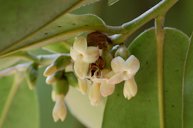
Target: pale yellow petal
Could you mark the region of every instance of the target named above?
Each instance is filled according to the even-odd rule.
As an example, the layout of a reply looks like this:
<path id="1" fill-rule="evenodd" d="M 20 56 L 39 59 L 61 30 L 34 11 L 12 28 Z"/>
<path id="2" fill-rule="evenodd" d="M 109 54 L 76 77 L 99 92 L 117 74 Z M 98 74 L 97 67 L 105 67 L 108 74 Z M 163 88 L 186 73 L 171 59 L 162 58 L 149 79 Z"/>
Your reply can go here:
<path id="1" fill-rule="evenodd" d="M 98 59 L 100 54 L 99 53 L 99 49 L 96 47 L 88 47 L 84 55 L 83 56 L 84 61 L 88 63 L 93 63 Z"/>
<path id="2" fill-rule="evenodd" d="M 116 85 L 112 85 L 108 84 L 108 81 L 104 80 L 106 81 L 101 82 L 100 91 L 102 96 L 105 97 L 109 96 L 110 95 L 114 92 L 115 86 Z"/>
<path id="3" fill-rule="evenodd" d="M 123 72 L 119 73 L 117 73 L 110 78 L 109 79 L 108 83 L 109 81 L 109 84 L 113 85 L 121 83 L 124 79 L 123 74 Z"/>
<path id="4" fill-rule="evenodd" d="M 62 121 L 64 121 L 66 117 L 67 113 L 67 111 L 66 107 L 64 103 L 64 95 L 56 95 L 55 98 L 56 103 L 55 104 L 52 114 L 53 118 L 55 122 L 59 120 L 60 119 Z"/>
<path id="5" fill-rule="evenodd" d="M 125 98 L 129 99 L 128 100 L 135 96 L 137 93 L 138 88 L 137 87 L 136 81 L 135 81 L 134 77 L 130 79 L 126 81 L 125 80 L 123 92 Z"/>
<path id="6" fill-rule="evenodd" d="M 125 68 L 128 72 L 129 74 L 134 75 L 135 75 L 138 70 L 139 70 L 140 66 L 139 60 L 133 55 L 132 55 L 126 60 L 125 64 Z"/>
<path id="7" fill-rule="evenodd" d="M 78 51 L 73 48 L 71 48 L 70 51 L 70 55 L 73 61 L 76 61 L 78 58 L 79 60 L 79 58 L 81 55 Z"/>
<path id="8" fill-rule="evenodd" d="M 113 58 L 111 62 L 111 67 L 114 73 L 115 72 L 116 73 L 124 71 L 123 70 L 125 61 L 119 56 L 114 58 Z"/>
<path id="9" fill-rule="evenodd" d="M 82 94 L 86 94 L 87 92 L 88 87 L 87 80 L 85 79 L 78 79 L 78 83 L 79 89 Z"/>
<path id="10" fill-rule="evenodd" d="M 85 52 L 87 48 L 87 41 L 85 37 L 81 36 L 77 37 L 76 36 L 73 46 L 73 48 L 77 51 L 81 53 L 85 53 Z"/>
<path id="11" fill-rule="evenodd" d="M 74 62 L 74 68 L 75 74 L 76 74 L 78 78 L 83 79 L 87 76 L 89 65 L 88 63 L 83 62 L 83 61 L 78 59 L 78 60 Z"/>
<path id="12" fill-rule="evenodd" d="M 102 100 L 101 97 L 102 99 L 100 92 L 100 84 L 99 83 L 95 83 L 90 87 L 89 92 L 89 98 L 91 105 L 95 106 L 100 104 Z"/>

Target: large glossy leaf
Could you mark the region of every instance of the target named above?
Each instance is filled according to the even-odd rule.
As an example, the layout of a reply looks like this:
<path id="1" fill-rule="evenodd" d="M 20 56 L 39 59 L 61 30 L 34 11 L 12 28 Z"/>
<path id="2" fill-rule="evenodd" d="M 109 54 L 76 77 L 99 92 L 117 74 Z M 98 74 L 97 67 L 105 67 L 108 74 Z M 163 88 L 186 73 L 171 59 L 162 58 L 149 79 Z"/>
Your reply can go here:
<path id="1" fill-rule="evenodd" d="M 105 110 L 103 122 L 103 127 L 106 128 L 112 127 L 131 128 L 160 128 L 159 120 L 160 116 L 158 105 L 159 100 L 158 98 L 157 75 L 157 70 L 156 59 L 157 61 L 156 52 L 156 42 L 154 28 L 143 33 L 133 41 L 129 48 L 132 54 L 139 58 L 141 65 L 140 69 L 136 76 L 136 80 L 138 85 L 138 95 L 129 101 L 123 97 L 123 86 L 117 84 L 116 91 L 113 95 L 108 98 L 107 103 Z M 182 83 L 183 77 L 183 68 L 189 41 L 187 36 L 181 32 L 177 30 L 173 29 L 166 29 L 165 33 L 164 56 L 164 70 L 163 68 L 164 76 L 164 113 L 165 128 L 182 128 L 182 124 L 183 106 L 183 97 L 182 99 L 183 91 L 183 87 Z"/>
<path id="2" fill-rule="evenodd" d="M 189 46 L 189 49 L 187 53 L 187 58 L 185 66 L 185 70 L 184 74 L 185 72 L 184 81 L 184 128 L 192 128 L 193 126 L 193 120 L 192 122 L 193 116 L 193 99 L 192 101 L 193 93 L 193 40 L 192 38 Z"/>
<path id="3" fill-rule="evenodd" d="M 101 19 L 96 16 L 90 14 L 84 15 L 80 15 L 66 14 L 55 21 L 43 29 L 34 34 L 28 39 L 23 40 L 5 49 L 2 49 L 0 53 L 2 55 L 6 53 L 13 52 L 13 51 L 28 47 L 32 48 L 37 47 L 35 48 L 40 47 L 51 43 L 60 42 L 70 38 L 70 37 L 75 36 L 83 32 L 87 32 L 96 30 L 100 30 L 102 31 L 107 29 L 104 24 L 104 23 Z"/>
<path id="4" fill-rule="evenodd" d="M 22 41 L 32 36 L 38 31 L 42 29 L 63 15 L 64 15 L 69 12 L 74 10 L 81 6 L 97 1 L 99 0 L 58 0 L 54 1 L 50 0 L 40 0 L 42 1 L 36 0 L 31 1 L 29 0 L 21 0 L 17 1 L 7 0 L 5 1 L 1 0 L 0 3 L 0 13 L 1 17 L 0 24 L 0 46 L 1 44 L 0 50 L 1 52 L 12 47 Z"/>
<path id="5" fill-rule="evenodd" d="M 64 122 L 59 121 L 55 123 L 52 117 L 52 111 L 55 103 L 51 100 L 51 91 L 52 87 L 51 86 L 46 84 L 45 81 L 45 77 L 42 76 L 44 69 L 39 70 L 41 71 L 39 76 L 38 78 L 37 87 L 38 101 L 39 99 L 40 116 L 39 121 L 40 119 L 40 128 L 85 128 L 77 119 L 72 116 L 69 110 L 68 109 L 67 117 L 64 121 Z"/>
<path id="6" fill-rule="evenodd" d="M 23 82 L 19 85 L 13 84 L 13 77 L 9 76 L 11 77 L 6 77 L 0 78 L 0 98 L 1 96 L 0 105 L 0 127 L 3 128 L 25 128 L 23 127 L 32 128 L 38 128 L 39 124 L 39 118 L 37 102 L 36 97 L 34 94 L 34 91 L 29 90 L 29 89 L 26 83 L 24 82 Z"/>

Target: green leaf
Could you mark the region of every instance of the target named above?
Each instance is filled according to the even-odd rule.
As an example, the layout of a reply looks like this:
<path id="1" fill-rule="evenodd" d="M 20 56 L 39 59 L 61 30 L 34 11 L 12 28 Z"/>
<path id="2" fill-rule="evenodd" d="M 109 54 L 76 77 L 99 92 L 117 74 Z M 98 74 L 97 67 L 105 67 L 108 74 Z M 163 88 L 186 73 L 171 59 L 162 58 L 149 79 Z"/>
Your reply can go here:
<path id="1" fill-rule="evenodd" d="M 1 1 L 0 4 L 0 13 L 1 17 L 0 24 L 0 52 L 4 51 L 9 48 L 12 47 L 20 45 L 20 41 L 21 42 L 28 40 L 29 41 L 31 37 L 35 37 L 32 35 L 36 35 L 36 33 L 52 23 L 54 21 L 67 13 L 76 9 L 82 6 L 98 1 L 99 0 L 58 0 L 54 1 L 46 0 L 40 0 L 42 1 L 36 0 L 32 1 L 28 0 L 29 1 L 23 0 L 15 1 L 9 0 L 5 0 L 7 1 Z"/>
<path id="2" fill-rule="evenodd" d="M 3 128 L 25 128 L 23 127 L 32 128 L 38 128 L 39 124 L 38 115 L 39 117 L 38 110 L 37 101 L 33 91 L 29 90 L 28 86 L 27 86 L 26 82 L 23 82 L 19 84 L 13 83 L 13 77 L 9 76 L 11 77 L 4 77 L 0 78 L 0 84 L 1 82 L 0 89 L 0 98 L 1 96 L 0 105 L 0 127 Z"/>
<path id="3" fill-rule="evenodd" d="M 114 94 L 108 98 L 107 103 L 105 110 L 103 122 L 103 127 L 106 128 L 112 127 L 131 128 L 141 128 L 139 127 L 148 128 L 160 128 L 159 117 L 158 99 L 157 76 L 157 67 L 156 46 L 156 42 L 154 28 L 146 31 L 136 38 L 132 43 L 129 48 L 132 54 L 134 54 L 140 61 L 141 66 L 139 71 L 136 75 L 136 81 L 138 85 L 138 95 L 129 101 L 123 97 L 123 87 L 121 84 L 117 85 L 116 90 Z M 181 128 L 183 123 L 182 121 L 183 107 L 183 86 L 182 82 L 183 78 L 183 68 L 189 41 L 187 36 L 181 32 L 175 29 L 166 29 L 165 31 L 164 58 L 164 70 L 163 68 L 164 76 L 164 106 L 164 112 L 165 128 Z"/>
<path id="4" fill-rule="evenodd" d="M 58 43 L 51 44 L 47 46 L 43 47 L 43 49 L 47 50 L 54 53 L 69 53 L 70 52 L 70 48 L 72 45 L 73 41 L 69 40 L 71 41 L 68 40 L 67 41 Z"/>
<path id="5" fill-rule="evenodd" d="M 51 43 L 60 42 L 61 42 L 70 38 L 71 37 L 77 36 L 77 34 L 79 34 L 83 32 L 89 32 L 95 30 L 99 30 L 103 31 L 107 29 L 104 24 L 104 23 L 101 19 L 94 15 L 89 14 L 85 15 L 80 15 L 66 14 L 50 24 L 43 29 L 34 34 L 28 39 L 23 40 L 18 42 L 19 43 L 14 43 L 6 49 L 4 48 L 1 50 L 0 55 L 2 55 L 18 50 L 30 47 L 31 48 L 35 48 L 47 45 Z"/>
<path id="6" fill-rule="evenodd" d="M 193 39 L 191 39 L 190 42 L 189 49 L 187 53 L 187 58 L 185 66 L 184 83 L 184 128 L 192 128 L 193 126 L 193 121 L 192 123 L 193 115 L 193 110 L 192 112 L 193 104 L 193 99 L 192 101 L 193 93 Z"/>
<path id="7" fill-rule="evenodd" d="M 111 6 L 119 1 L 120 0 L 108 0 L 108 5 Z"/>

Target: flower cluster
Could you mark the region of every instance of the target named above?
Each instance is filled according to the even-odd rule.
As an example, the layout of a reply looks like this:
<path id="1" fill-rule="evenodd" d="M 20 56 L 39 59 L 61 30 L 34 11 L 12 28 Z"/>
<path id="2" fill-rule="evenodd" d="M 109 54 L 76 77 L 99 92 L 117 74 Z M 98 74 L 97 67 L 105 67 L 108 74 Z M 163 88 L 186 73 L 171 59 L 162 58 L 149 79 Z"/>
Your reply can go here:
<path id="1" fill-rule="evenodd" d="M 106 36 L 106 41 L 104 37 L 102 41 L 100 39 L 96 38 L 96 36 L 93 37 L 94 34 L 97 35 L 102 34 L 99 37 L 103 34 L 94 32 L 92 36 L 93 38 L 77 37 L 70 51 L 70 55 L 72 59 L 74 62 L 74 71 L 78 79 L 78 83 L 80 91 L 84 94 L 88 94 L 90 101 L 91 105 L 96 105 L 100 103 L 102 98 L 108 96 L 112 94 L 114 90 L 116 85 L 124 81 L 124 87 L 123 92 L 124 96 L 128 99 L 130 99 L 136 95 L 137 91 L 137 85 L 135 81 L 134 77 L 140 66 L 139 61 L 134 55 L 127 56 L 126 60 L 123 59 L 122 56 L 117 56 L 113 58 L 112 59 L 113 56 L 109 51 L 108 43 L 110 43 L 108 38 Z M 108 61 L 110 61 L 110 65 L 108 65 Z M 110 56 L 108 58 L 104 58 L 108 56 Z"/>
<path id="2" fill-rule="evenodd" d="M 53 88 L 52 94 L 52 98 L 55 102 L 55 106 L 53 110 L 53 115 L 54 121 L 58 121 L 59 119 L 63 121 L 66 117 L 67 111 L 64 101 L 65 96 L 68 91 L 69 85 L 76 87 L 78 86 L 79 91 L 83 94 L 88 95 L 91 105 L 95 106 L 101 103 L 102 99 L 110 95 L 114 92 L 116 85 L 124 81 L 123 95 L 129 100 L 137 94 L 137 85 L 135 81 L 135 75 L 139 69 L 140 65 L 139 61 L 134 55 L 130 55 L 127 49 L 124 45 L 120 45 L 117 47 L 113 46 L 111 40 L 105 35 L 99 32 L 94 32 L 87 35 L 87 37 L 81 36 L 76 37 L 72 47 L 71 47 L 69 55 L 62 55 L 56 58 L 56 59 L 52 64 L 48 66 L 44 73 L 47 78 L 46 81 L 47 84 L 51 84 Z"/>

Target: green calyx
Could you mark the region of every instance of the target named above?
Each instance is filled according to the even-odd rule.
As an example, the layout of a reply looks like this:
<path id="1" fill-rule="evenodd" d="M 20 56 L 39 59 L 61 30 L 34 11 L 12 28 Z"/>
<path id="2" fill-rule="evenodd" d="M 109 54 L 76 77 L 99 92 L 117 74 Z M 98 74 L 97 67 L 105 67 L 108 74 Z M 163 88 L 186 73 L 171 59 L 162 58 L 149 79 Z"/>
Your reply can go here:
<path id="1" fill-rule="evenodd" d="M 38 64 L 36 63 L 32 63 L 28 68 L 26 74 L 26 78 L 29 88 L 32 89 L 35 87 L 38 76 Z"/>
<path id="2" fill-rule="evenodd" d="M 77 87 L 78 87 L 78 81 L 76 77 L 73 72 L 66 72 L 65 75 L 68 81 L 70 86 Z"/>
<path id="3" fill-rule="evenodd" d="M 69 84 L 67 79 L 64 75 L 64 72 L 63 71 L 59 71 L 55 73 L 55 78 L 57 79 L 53 84 L 53 90 L 54 90 L 56 94 L 62 94 L 66 95 L 69 89 Z"/>

